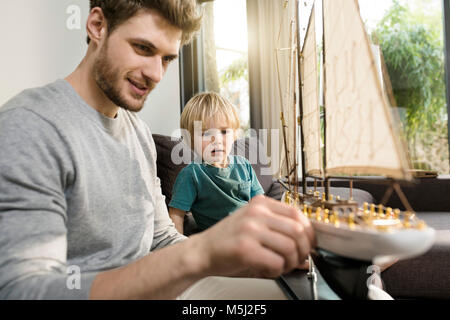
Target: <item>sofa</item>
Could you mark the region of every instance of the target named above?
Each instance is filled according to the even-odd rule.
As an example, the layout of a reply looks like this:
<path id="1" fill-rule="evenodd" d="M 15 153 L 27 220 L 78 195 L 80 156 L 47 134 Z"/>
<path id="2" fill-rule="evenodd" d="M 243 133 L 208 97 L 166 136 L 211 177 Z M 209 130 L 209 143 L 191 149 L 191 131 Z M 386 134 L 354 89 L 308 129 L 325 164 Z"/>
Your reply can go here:
<path id="1" fill-rule="evenodd" d="M 440 199 L 442 206 L 430 206 L 434 212 L 427 212 L 426 207 L 416 198 L 423 197 L 425 202 L 430 200 L 422 195 L 434 185 L 428 180 L 405 189 L 407 196 L 413 200 L 414 208 L 418 207 L 422 210 L 418 215 L 432 227 L 436 229 L 436 241 L 431 250 L 422 256 L 416 258 L 398 262 L 381 274 L 387 292 L 397 299 L 450 299 L 450 277 L 446 274 L 450 268 L 450 209 L 447 205 L 449 201 Z M 173 185 L 180 170 L 194 159 L 194 154 L 187 148 L 179 148 L 181 140 L 162 135 L 153 134 L 157 153 L 157 174 L 161 181 L 162 192 L 168 205 L 171 198 Z M 249 159 L 251 155 L 260 154 L 257 162 L 252 165 L 265 192 L 266 196 L 279 200 L 284 190 L 282 186 L 270 175 L 262 174 L 269 169 L 268 160 L 264 152 L 258 153 L 262 147 L 256 138 L 245 138 L 238 141 L 234 144 L 232 154 L 244 156 Z M 364 202 L 373 203 L 380 203 L 386 187 L 374 184 L 360 182 L 354 184 L 353 197 L 361 207 Z M 331 193 L 346 199 L 349 193 L 348 183 L 339 181 L 332 184 Z M 199 231 L 191 214 L 186 214 L 183 233 L 188 236 Z M 387 206 L 400 207 L 397 197 L 393 196 Z M 445 184 L 440 190 L 445 193 L 450 184 Z M 172 161 L 175 151 L 177 161 Z"/>

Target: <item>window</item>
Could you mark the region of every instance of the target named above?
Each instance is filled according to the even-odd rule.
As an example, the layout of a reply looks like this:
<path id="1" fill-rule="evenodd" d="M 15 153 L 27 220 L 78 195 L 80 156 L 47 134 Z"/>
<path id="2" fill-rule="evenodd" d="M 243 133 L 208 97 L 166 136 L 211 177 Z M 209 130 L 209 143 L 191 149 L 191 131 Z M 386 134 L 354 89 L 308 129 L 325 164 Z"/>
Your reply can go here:
<path id="1" fill-rule="evenodd" d="M 445 73 L 445 50 L 443 22 L 443 0 L 437 0 L 359 0 L 361 14 L 369 34 L 374 44 L 380 47 L 391 83 L 394 99 L 390 102 L 398 108 L 403 129 L 408 144 L 411 161 L 415 169 L 433 170 L 441 174 L 449 174 L 448 116 Z"/>
<path id="2" fill-rule="evenodd" d="M 244 131 L 249 129 L 250 123 L 248 64 L 247 8 L 245 0 L 234 0 L 232 6 L 228 0 L 216 0 L 203 3 L 204 9 L 203 25 L 200 37 L 189 47 L 183 50 L 183 63 L 186 64 L 186 57 L 193 62 L 191 71 L 196 75 L 188 77 L 189 70 L 185 70 L 184 81 L 188 79 L 191 84 L 182 84 L 190 86 L 182 103 L 183 106 L 193 94 L 203 91 L 210 91 L 219 93 L 228 99 L 236 106 L 241 123 L 241 127 Z"/>
<path id="3" fill-rule="evenodd" d="M 232 6 L 228 0 L 214 0 L 216 1 L 205 4 L 205 12 L 206 18 L 204 24 L 204 44 L 205 72 L 206 78 L 205 80 L 206 90 L 220 93 L 231 101 L 237 108 L 241 123 L 241 127 L 245 130 L 249 128 L 249 117 L 250 113 L 249 106 L 248 63 L 248 47 L 247 24 L 246 0 L 234 0 Z M 230 17 L 233 17 L 231 22 Z"/>

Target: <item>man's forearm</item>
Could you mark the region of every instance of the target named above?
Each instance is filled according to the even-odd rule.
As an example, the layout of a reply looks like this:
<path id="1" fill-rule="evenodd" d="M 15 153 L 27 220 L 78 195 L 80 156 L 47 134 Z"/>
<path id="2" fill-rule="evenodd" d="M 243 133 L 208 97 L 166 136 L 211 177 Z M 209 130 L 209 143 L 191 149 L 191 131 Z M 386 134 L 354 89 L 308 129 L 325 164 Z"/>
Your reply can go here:
<path id="1" fill-rule="evenodd" d="M 201 255 L 202 250 L 199 248 L 200 242 L 192 238 L 188 240 L 156 251 L 133 263 L 121 268 L 115 269 L 101 273 L 95 278 L 91 288 L 90 295 L 90 299 L 174 299 L 195 282 L 207 276 L 207 265 Z"/>

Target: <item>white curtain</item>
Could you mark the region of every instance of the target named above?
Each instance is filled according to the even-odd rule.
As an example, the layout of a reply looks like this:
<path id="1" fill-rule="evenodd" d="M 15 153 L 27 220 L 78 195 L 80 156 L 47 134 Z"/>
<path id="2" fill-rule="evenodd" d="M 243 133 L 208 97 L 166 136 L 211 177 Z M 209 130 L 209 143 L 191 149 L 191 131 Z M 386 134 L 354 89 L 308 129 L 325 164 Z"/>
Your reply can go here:
<path id="1" fill-rule="evenodd" d="M 252 117 L 258 118 L 258 123 L 254 126 L 258 129 L 278 129 L 278 142 L 275 135 L 269 135 L 268 150 L 273 162 L 277 156 L 279 164 L 284 157 L 282 126 L 280 118 L 283 103 L 286 110 L 292 108 L 287 105 L 289 99 L 287 93 L 293 90 L 288 90 L 288 84 L 293 82 L 294 78 L 289 79 L 290 48 L 291 24 L 292 19 L 295 15 L 295 0 L 288 1 L 282 0 L 247 0 L 249 16 L 249 53 L 250 87 L 252 103 Z M 293 143 L 294 129 L 294 114 L 290 112 L 285 115 L 289 131 L 289 140 Z M 292 158 L 294 151 L 292 147 L 289 147 Z M 283 165 L 283 174 L 286 174 L 285 166 Z M 279 72 L 277 68 L 277 53 L 278 58 Z M 280 88 L 283 99 L 280 100 Z M 280 175 L 278 170 L 275 175 Z"/>

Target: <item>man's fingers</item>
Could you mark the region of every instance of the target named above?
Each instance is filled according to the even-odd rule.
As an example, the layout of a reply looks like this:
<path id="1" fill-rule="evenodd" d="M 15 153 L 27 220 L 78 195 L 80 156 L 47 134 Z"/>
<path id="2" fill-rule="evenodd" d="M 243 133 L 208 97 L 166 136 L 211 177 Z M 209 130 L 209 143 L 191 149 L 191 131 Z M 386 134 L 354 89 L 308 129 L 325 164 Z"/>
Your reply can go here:
<path id="1" fill-rule="evenodd" d="M 284 265 L 284 272 L 289 271 L 294 269 L 299 263 L 299 251 L 297 248 L 297 243 L 293 239 L 283 235 L 279 232 L 275 232 L 269 229 L 263 230 L 260 234 L 260 240 L 262 245 L 275 252 L 282 256 L 285 262 Z"/>
<path id="2" fill-rule="evenodd" d="M 304 260 L 310 251 L 311 247 L 310 240 L 304 226 L 301 221 L 282 215 L 274 214 L 269 208 L 262 206 L 256 206 L 255 209 L 258 214 L 259 219 L 262 219 L 264 227 L 260 229 L 260 239 L 264 240 L 263 244 L 281 254 L 287 259 L 286 268 L 291 270 L 297 266 L 302 260 Z"/>
<path id="3" fill-rule="evenodd" d="M 297 269 L 304 270 L 309 270 L 310 264 L 309 266 L 310 262 L 309 264 L 309 260 L 310 259 L 306 260 L 301 263 L 297 266 Z"/>
<path id="4" fill-rule="evenodd" d="M 300 211 L 288 205 L 276 200 L 270 198 L 262 197 L 255 197 L 252 204 L 259 205 L 263 206 L 269 209 L 272 213 L 277 214 L 283 217 L 287 218 L 292 219 L 300 223 L 303 227 L 302 232 L 305 232 L 312 247 L 315 247 L 315 243 L 316 241 L 313 228 L 308 218 L 303 215 Z M 289 234 L 294 230 L 284 230 Z M 276 222 L 272 222 L 273 226 L 277 224 Z"/>
<path id="5" fill-rule="evenodd" d="M 239 276 L 249 276 L 265 278 L 275 278 L 280 276 L 284 272 L 285 258 L 273 250 L 265 247 L 259 243 L 251 249 L 251 254 L 247 253 L 245 256 L 246 263 L 250 268 Z"/>
<path id="6" fill-rule="evenodd" d="M 288 217 L 295 218 L 296 214 L 296 210 L 292 207 L 288 205 L 274 199 L 262 196 L 257 196 L 259 197 L 254 197 L 250 203 L 261 204 L 265 206 L 270 210 L 277 213 Z"/>
<path id="7" fill-rule="evenodd" d="M 300 220 L 303 224 L 305 228 L 305 232 L 306 232 L 312 248 L 315 248 L 317 244 L 316 242 L 316 238 L 314 232 L 313 227 L 309 219 L 301 212 L 299 212 L 299 218 Z"/>
<path id="8" fill-rule="evenodd" d="M 292 267 L 295 267 L 303 260 L 307 257 L 311 249 L 311 243 L 307 234 L 304 227 L 300 224 L 298 222 L 292 221 L 286 218 L 281 217 L 277 217 L 277 220 L 272 223 L 269 221 L 274 217 L 267 217 L 268 224 L 272 230 L 286 237 L 289 237 L 296 245 L 296 250 L 298 254 L 296 264 Z M 280 221 L 285 222 L 280 224 Z"/>

